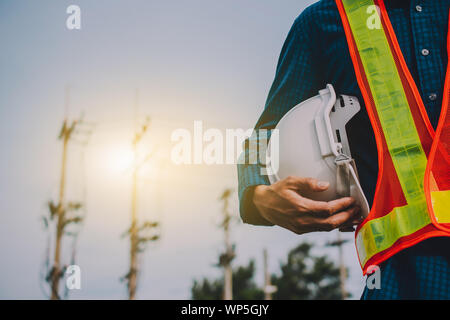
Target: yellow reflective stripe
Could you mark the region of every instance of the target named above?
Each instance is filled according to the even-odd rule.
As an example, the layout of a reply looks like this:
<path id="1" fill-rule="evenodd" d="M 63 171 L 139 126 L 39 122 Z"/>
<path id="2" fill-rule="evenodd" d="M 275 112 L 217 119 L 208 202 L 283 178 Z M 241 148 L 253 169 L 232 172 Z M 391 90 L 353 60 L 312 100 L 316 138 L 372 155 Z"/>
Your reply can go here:
<path id="1" fill-rule="evenodd" d="M 408 205 L 400 208 L 395 208 L 389 215 L 370 221 L 361 228 L 357 237 L 357 247 L 361 262 L 363 266 L 373 255 L 390 247 L 401 237 L 411 234 L 430 223 L 423 186 L 424 177 L 427 161 L 409 106 L 395 62 L 383 29 L 369 28 L 368 21 L 371 15 L 379 13 L 368 10 L 369 7 L 375 5 L 373 0 L 342 0 L 345 10 L 365 72 L 374 101 L 377 113 L 398 178 Z"/>
<path id="2" fill-rule="evenodd" d="M 417 231 L 430 224 L 430 219 L 427 212 L 427 205 L 422 200 L 418 203 L 396 208 L 385 216 L 368 221 L 359 231 L 356 238 L 356 244 L 361 265 L 364 266 L 372 256 L 391 247 L 396 241 L 402 237 L 407 236 Z"/>
<path id="3" fill-rule="evenodd" d="M 369 29 L 366 22 L 370 16 L 367 12 L 368 7 L 374 5 L 374 0 L 343 0 L 344 5 L 367 78 L 390 154 L 406 199 L 408 203 L 421 199 L 425 201 L 423 190 L 423 182 L 427 161 L 409 106 L 395 62 L 383 29 Z"/>
<path id="4" fill-rule="evenodd" d="M 439 223 L 450 223 L 450 190 L 445 190 L 447 191 L 437 191 L 431 192 L 431 196 L 433 207 L 438 224 Z"/>

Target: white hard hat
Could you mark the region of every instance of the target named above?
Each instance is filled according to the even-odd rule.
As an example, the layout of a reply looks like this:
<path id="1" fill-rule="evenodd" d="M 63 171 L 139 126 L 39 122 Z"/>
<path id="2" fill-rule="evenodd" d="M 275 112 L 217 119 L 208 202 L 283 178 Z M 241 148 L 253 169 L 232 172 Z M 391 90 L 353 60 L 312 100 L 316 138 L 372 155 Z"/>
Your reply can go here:
<path id="1" fill-rule="evenodd" d="M 329 83 L 326 89 L 321 90 L 318 95 L 303 102 L 291 109 L 279 122 L 276 128 L 278 132 L 275 140 L 273 133 L 267 151 L 267 160 L 266 164 L 270 182 L 272 184 L 289 176 L 310 177 L 331 183 L 329 189 L 323 192 L 304 193 L 302 196 L 319 201 L 329 201 L 348 196 L 354 197 L 361 209 L 362 216 L 367 216 L 370 210 L 369 206 L 359 182 L 355 163 L 352 159 L 345 126 L 352 117 L 361 110 L 358 98 L 342 95 L 337 100 L 333 86 Z M 273 152 L 278 152 L 278 156 L 274 157 Z M 278 142 L 278 148 L 274 144 L 276 140 Z"/>

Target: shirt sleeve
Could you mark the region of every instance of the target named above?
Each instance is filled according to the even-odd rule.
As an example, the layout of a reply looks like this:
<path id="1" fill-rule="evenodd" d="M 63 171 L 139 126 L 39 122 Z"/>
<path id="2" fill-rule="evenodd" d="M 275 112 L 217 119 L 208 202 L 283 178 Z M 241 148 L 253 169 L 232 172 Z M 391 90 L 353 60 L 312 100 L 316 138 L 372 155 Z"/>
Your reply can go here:
<path id="1" fill-rule="evenodd" d="M 317 92 L 326 85 L 320 77 L 319 45 L 318 41 L 319 35 L 311 12 L 308 7 L 295 21 L 284 43 L 279 59 L 274 80 L 268 95 L 264 110 L 255 127 L 255 132 L 261 129 L 269 130 L 274 129 L 281 118 L 292 108 L 304 100 L 317 94 Z M 240 215 L 244 223 L 270 226 L 271 224 L 261 216 L 252 201 L 254 188 L 259 185 L 269 185 L 268 177 L 261 173 L 262 164 L 251 164 L 243 160 L 248 159 L 251 153 L 249 140 L 258 135 L 254 135 L 246 141 L 238 166 Z M 257 159 L 265 159 L 265 156 L 258 155 Z"/>

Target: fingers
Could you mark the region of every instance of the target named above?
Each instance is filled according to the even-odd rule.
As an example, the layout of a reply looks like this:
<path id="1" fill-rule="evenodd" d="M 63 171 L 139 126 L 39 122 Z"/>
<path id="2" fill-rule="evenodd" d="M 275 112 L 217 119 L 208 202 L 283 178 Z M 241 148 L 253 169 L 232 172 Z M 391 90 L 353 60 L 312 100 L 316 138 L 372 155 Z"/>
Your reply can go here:
<path id="1" fill-rule="evenodd" d="M 286 178 L 286 182 L 297 191 L 309 191 L 322 192 L 328 189 L 330 184 L 329 183 L 329 182 L 324 181 L 320 181 L 316 179 L 312 178 L 307 178 L 295 177 L 294 176 Z"/>
<path id="2" fill-rule="evenodd" d="M 336 229 L 341 229 L 348 232 L 353 231 L 353 226 L 359 218 L 359 208 L 355 206 L 356 201 L 350 197 L 343 198 L 329 202 L 323 201 L 315 201 L 303 196 L 304 191 L 312 192 L 320 192 L 329 189 L 329 183 L 325 182 L 321 182 L 316 179 L 310 178 L 288 177 L 263 190 L 260 201 L 253 200 L 260 211 L 265 212 L 264 216 L 269 216 L 268 220 L 275 224 L 299 234 L 317 231 L 330 231 Z M 254 197 L 259 194 L 255 189 Z"/>
<path id="3" fill-rule="evenodd" d="M 302 199 L 301 204 L 302 208 L 298 211 L 307 212 L 313 215 L 320 216 L 330 216 L 336 213 L 344 210 L 354 205 L 356 201 L 350 197 L 339 199 L 328 202 L 320 201 L 316 201 L 304 198 Z"/>
<path id="4" fill-rule="evenodd" d="M 350 207 L 355 205 L 356 201 L 354 198 L 350 197 L 346 197 L 344 198 L 343 198 L 335 200 L 328 202 L 328 203 L 331 208 L 332 213 L 336 213 L 337 212 L 342 211 Z"/>
<path id="5" fill-rule="evenodd" d="M 355 231 L 355 226 L 357 226 L 363 222 L 364 221 L 364 217 L 363 217 L 359 214 L 355 214 L 352 220 L 340 227 L 339 231 L 344 232 L 351 232 Z M 359 212 L 360 214 L 360 211 Z"/>
<path id="6" fill-rule="evenodd" d="M 312 178 L 289 177 L 285 179 L 289 187 L 298 192 L 300 197 L 293 197 L 293 199 L 298 206 L 298 210 L 301 212 L 307 212 L 325 215 L 331 215 L 337 212 L 342 211 L 355 204 L 355 200 L 350 197 L 343 198 L 329 202 L 321 201 L 315 201 L 301 196 L 303 192 L 307 191 L 322 192 L 328 189 L 330 184 L 328 182 L 322 181 Z"/>
<path id="7" fill-rule="evenodd" d="M 348 224 L 348 223 L 353 221 L 355 215 L 359 213 L 361 208 L 357 207 L 352 207 L 352 208 L 342 211 L 331 216 L 324 220 L 321 224 L 323 231 L 331 231 L 335 229 L 340 228 Z"/>
<path id="8" fill-rule="evenodd" d="M 360 211 L 359 207 L 353 207 L 343 211 L 335 214 L 326 218 L 319 217 L 310 215 L 303 215 L 299 217 L 294 220 L 290 219 L 286 219 L 283 223 L 287 229 L 291 230 L 297 234 L 300 234 L 317 231 L 331 231 L 335 229 L 342 229 L 346 232 L 354 232 L 353 228 L 352 223 Z"/>

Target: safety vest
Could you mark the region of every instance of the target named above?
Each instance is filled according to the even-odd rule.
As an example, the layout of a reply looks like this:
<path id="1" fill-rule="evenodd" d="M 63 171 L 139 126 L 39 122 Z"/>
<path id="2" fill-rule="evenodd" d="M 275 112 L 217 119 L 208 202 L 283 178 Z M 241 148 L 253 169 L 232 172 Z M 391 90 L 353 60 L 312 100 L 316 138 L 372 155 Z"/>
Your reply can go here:
<path id="1" fill-rule="evenodd" d="M 378 152 L 378 179 L 372 208 L 367 218 L 357 229 L 355 237 L 359 260 L 365 275 L 370 266 L 379 264 L 400 251 L 431 237 L 450 236 L 450 64 L 447 69 L 440 119 L 436 131 L 432 126 L 415 83 L 408 69 L 389 19 L 383 0 L 336 0 L 344 28 L 357 79 L 375 135 Z M 373 13 L 379 17 L 381 25 L 371 24 L 370 17 Z M 450 34 L 446 46 L 450 57 Z"/>

